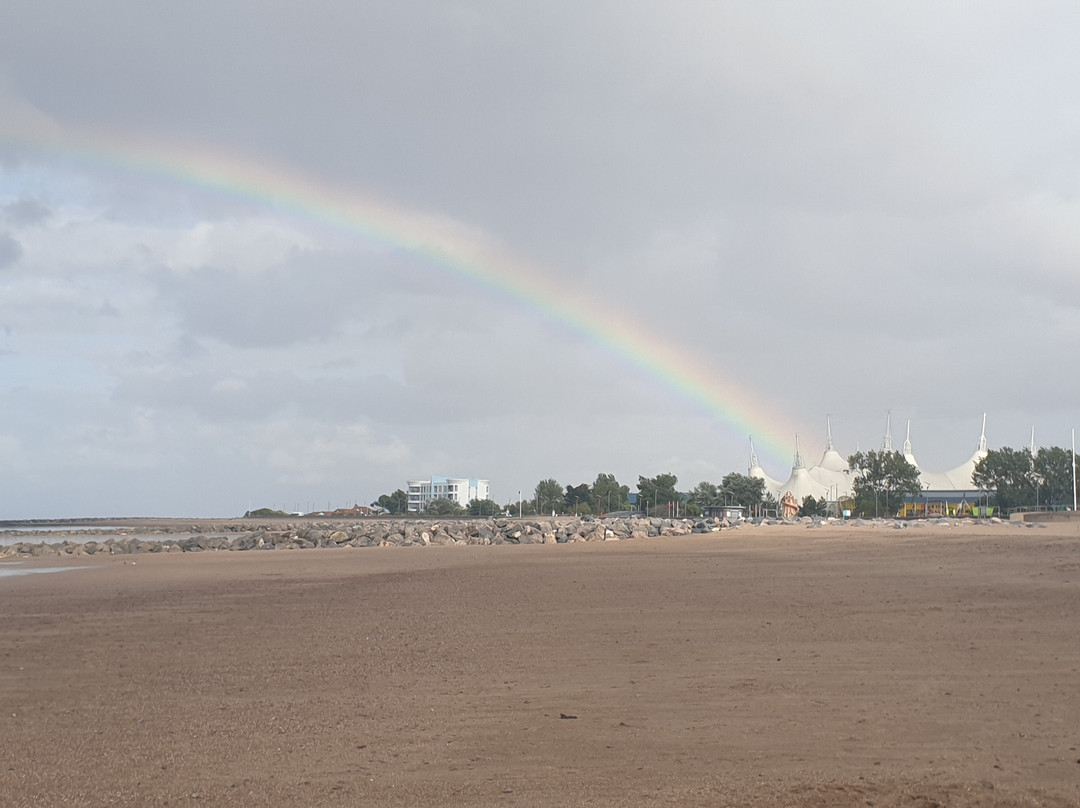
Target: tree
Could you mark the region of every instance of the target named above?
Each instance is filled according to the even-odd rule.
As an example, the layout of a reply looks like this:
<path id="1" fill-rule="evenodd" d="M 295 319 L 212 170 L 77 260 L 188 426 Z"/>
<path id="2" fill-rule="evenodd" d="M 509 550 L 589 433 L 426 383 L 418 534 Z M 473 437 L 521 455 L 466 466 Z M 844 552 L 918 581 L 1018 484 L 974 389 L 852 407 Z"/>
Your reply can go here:
<path id="1" fill-rule="evenodd" d="M 508 503 L 505 507 L 505 511 L 512 516 L 535 516 L 537 513 L 535 500 L 522 500 L 521 502 L 515 501 Z"/>
<path id="2" fill-rule="evenodd" d="M 502 510 L 497 503 L 489 499 L 472 499 L 466 509 L 471 516 L 494 516 Z"/>
<path id="3" fill-rule="evenodd" d="M 592 487 L 592 499 L 597 513 L 607 513 L 629 509 L 629 486 L 620 485 L 614 475 L 600 473 L 597 477 Z"/>
<path id="4" fill-rule="evenodd" d="M 810 495 L 806 495 L 803 500 L 797 515 L 800 517 L 807 516 L 813 517 L 816 516 L 827 516 L 828 502 L 824 496 L 819 500 Z"/>
<path id="5" fill-rule="evenodd" d="M 1044 503 L 1050 506 L 1072 505 L 1074 500 L 1074 460 L 1071 451 L 1060 447 L 1050 447 L 1039 450 L 1034 459 L 1034 470 L 1041 480 Z"/>
<path id="6" fill-rule="evenodd" d="M 721 504 L 721 496 L 716 485 L 705 481 L 700 482 L 688 493 L 687 498 L 688 503 L 696 506 L 700 509 L 707 506 Z"/>
<path id="7" fill-rule="evenodd" d="M 654 512 L 667 514 L 668 503 L 680 501 L 681 497 L 676 491 L 677 477 L 669 472 L 652 478 L 639 476 L 638 486 L 639 494 L 639 503 L 643 503 L 644 507 L 649 508 Z"/>
<path id="8" fill-rule="evenodd" d="M 535 499 L 537 503 L 538 512 L 542 514 L 561 508 L 563 501 L 564 494 L 562 486 L 555 480 L 551 478 L 539 481 L 535 489 Z"/>
<path id="9" fill-rule="evenodd" d="M 1037 496 L 1034 469 L 1034 462 L 1030 450 L 1026 448 L 1015 450 L 1009 447 L 1003 447 L 998 450 L 991 450 L 976 464 L 971 481 L 981 490 L 994 492 L 994 500 L 999 509 L 1008 509 L 1035 504 Z"/>
<path id="10" fill-rule="evenodd" d="M 770 513 L 775 516 L 779 514 L 779 503 L 775 496 L 770 491 L 765 491 L 760 504 L 766 514 Z"/>
<path id="11" fill-rule="evenodd" d="M 972 476 L 973 483 L 981 489 L 994 492 L 995 503 L 1002 509 L 1041 505 L 1053 506 L 1068 505 L 1073 502 L 1073 461 L 1071 451 L 1058 447 L 1042 448 L 1033 456 L 1028 448 L 1017 450 L 1007 447 L 990 451 L 976 466 Z"/>
<path id="12" fill-rule="evenodd" d="M 453 516 L 462 514 L 465 511 L 455 502 L 446 498 L 436 498 L 429 501 L 427 505 L 426 512 L 431 515 L 440 516 Z"/>
<path id="13" fill-rule="evenodd" d="M 893 513 L 897 510 L 905 495 L 918 496 L 922 490 L 918 469 L 910 463 L 899 452 L 883 450 L 878 452 L 872 451 L 854 453 L 848 459 L 849 466 L 856 474 L 853 485 L 856 513 L 877 516 L 882 512 Z"/>
<path id="14" fill-rule="evenodd" d="M 721 483 L 720 492 L 724 499 L 724 504 L 728 504 L 729 497 L 733 502 L 746 508 L 748 512 L 762 504 L 765 498 L 765 491 L 764 480 L 746 475 L 733 472 L 725 476 Z"/>
<path id="15" fill-rule="evenodd" d="M 389 514 L 396 515 L 404 514 L 407 510 L 408 502 L 408 496 L 405 491 L 399 489 L 390 494 L 383 494 L 375 501 L 371 503 L 371 507 L 381 508 L 387 511 Z"/>
<path id="16" fill-rule="evenodd" d="M 581 512 L 581 506 L 589 507 L 591 501 L 591 493 L 589 485 L 585 482 L 577 486 L 567 485 L 564 497 L 564 501 L 567 511 L 574 512 Z"/>

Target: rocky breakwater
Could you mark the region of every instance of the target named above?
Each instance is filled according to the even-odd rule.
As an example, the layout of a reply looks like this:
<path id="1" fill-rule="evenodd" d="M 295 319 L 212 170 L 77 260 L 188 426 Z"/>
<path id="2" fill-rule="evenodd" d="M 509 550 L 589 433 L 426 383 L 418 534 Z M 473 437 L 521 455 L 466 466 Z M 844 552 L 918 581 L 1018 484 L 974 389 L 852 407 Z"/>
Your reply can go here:
<path id="1" fill-rule="evenodd" d="M 629 517 L 612 518 L 560 517 L 533 519 L 500 519 L 420 520 L 366 519 L 353 522 L 325 521 L 288 524 L 262 524 L 254 520 L 204 528 L 198 525 L 173 526 L 107 536 L 48 532 L 49 541 L 37 538 L 33 531 L 19 531 L 21 540 L 0 547 L 0 557 L 85 556 L 123 554 L 365 547 L 530 544 L 609 541 L 715 532 L 729 525 L 726 521 Z"/>

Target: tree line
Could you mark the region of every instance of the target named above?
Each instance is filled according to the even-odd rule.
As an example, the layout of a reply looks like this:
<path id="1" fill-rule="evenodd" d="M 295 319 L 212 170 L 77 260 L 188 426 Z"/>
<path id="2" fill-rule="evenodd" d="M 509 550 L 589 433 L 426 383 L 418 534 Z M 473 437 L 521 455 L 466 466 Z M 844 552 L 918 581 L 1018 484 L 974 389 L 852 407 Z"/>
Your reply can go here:
<path id="1" fill-rule="evenodd" d="M 997 450 L 991 450 L 976 466 L 973 476 L 974 485 L 987 493 L 999 509 L 1010 510 L 1021 508 L 1071 508 L 1074 503 L 1074 488 L 1076 473 L 1075 459 L 1071 451 L 1060 447 L 1041 448 L 1034 452 L 1027 448 L 1017 450 L 1007 447 Z"/>
<path id="2" fill-rule="evenodd" d="M 1071 507 L 1074 500 L 1074 459 L 1070 451 L 1056 446 L 1033 451 L 1006 447 L 990 451 L 976 466 L 971 479 L 972 490 L 979 490 L 1000 510 Z M 591 484 L 564 485 L 550 478 L 539 481 L 529 496 L 500 505 L 491 500 L 473 500 L 464 508 L 449 499 L 432 499 L 425 513 L 438 516 L 468 515 L 491 516 L 505 513 L 526 516 L 553 514 L 600 515 L 631 511 L 630 487 L 619 483 L 614 475 L 601 473 Z M 678 478 L 669 472 L 652 477 L 638 476 L 635 512 L 658 516 L 698 517 L 710 506 L 742 506 L 748 514 L 775 513 L 778 503 L 765 488 L 763 480 L 732 471 L 717 484 L 703 480 L 687 492 L 677 491 Z M 847 460 L 852 474 L 852 495 L 836 504 L 838 508 L 863 517 L 895 516 L 906 497 L 918 497 L 923 491 L 918 470 L 900 453 L 892 450 L 853 453 Z M 396 516 L 407 513 L 408 496 L 400 489 L 380 496 L 372 505 Z M 830 503 L 807 495 L 800 504 L 798 516 L 827 515 Z"/>
<path id="3" fill-rule="evenodd" d="M 1026 448 L 1018 450 L 1005 447 L 990 451 L 975 466 L 970 482 L 971 490 L 977 490 L 1000 511 L 1005 512 L 1022 508 L 1049 509 L 1072 507 L 1074 502 L 1075 460 L 1071 451 L 1060 447 L 1043 448 L 1033 452 Z M 906 497 L 918 497 L 923 491 L 918 470 L 897 451 L 857 452 L 847 459 L 854 476 L 852 499 L 841 506 L 860 516 L 895 515 Z"/>
<path id="4" fill-rule="evenodd" d="M 1005 447 L 989 451 L 975 466 L 970 482 L 971 490 L 977 490 L 1001 512 L 1019 509 L 1058 509 L 1073 507 L 1076 475 L 1075 459 L 1071 451 L 1060 447 L 1043 448 L 1034 452 L 1026 448 L 1018 450 Z M 923 492 L 918 470 L 897 451 L 879 451 L 859 452 L 849 457 L 848 462 L 853 474 L 853 495 L 850 501 L 841 505 L 859 516 L 895 515 L 906 497 L 917 497 Z"/>
<path id="5" fill-rule="evenodd" d="M 727 474 L 719 484 L 703 481 L 688 492 L 677 491 L 678 478 L 675 474 L 666 473 L 651 477 L 638 476 L 636 506 L 632 506 L 629 486 L 620 483 L 613 474 L 600 473 L 593 482 L 565 485 L 552 478 L 540 480 L 530 494 L 502 505 L 489 500 L 473 500 L 464 508 L 450 499 L 432 499 L 425 510 L 428 515 L 447 516 L 461 515 L 488 516 L 503 514 L 530 516 L 550 514 L 600 515 L 632 511 L 659 516 L 699 517 L 707 506 L 740 505 L 752 513 L 773 499 L 765 491 L 763 480 L 736 473 Z M 399 489 L 391 493 L 382 495 L 371 504 L 395 516 L 407 513 L 408 497 L 405 491 Z"/>

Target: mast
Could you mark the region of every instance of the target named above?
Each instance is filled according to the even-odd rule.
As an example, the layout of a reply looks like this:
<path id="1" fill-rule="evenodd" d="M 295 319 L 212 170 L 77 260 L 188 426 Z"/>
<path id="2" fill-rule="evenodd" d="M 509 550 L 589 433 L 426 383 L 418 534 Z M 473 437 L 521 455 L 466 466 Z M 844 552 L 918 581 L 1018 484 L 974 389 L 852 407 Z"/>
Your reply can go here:
<path id="1" fill-rule="evenodd" d="M 891 409 L 887 413 L 886 429 L 882 447 L 882 451 L 891 453 L 893 451 L 891 431 Z"/>
<path id="2" fill-rule="evenodd" d="M 1072 463 L 1074 494 L 1074 513 L 1077 509 L 1077 484 L 1076 461 L 1075 438 L 1075 427 L 1072 430 Z"/>

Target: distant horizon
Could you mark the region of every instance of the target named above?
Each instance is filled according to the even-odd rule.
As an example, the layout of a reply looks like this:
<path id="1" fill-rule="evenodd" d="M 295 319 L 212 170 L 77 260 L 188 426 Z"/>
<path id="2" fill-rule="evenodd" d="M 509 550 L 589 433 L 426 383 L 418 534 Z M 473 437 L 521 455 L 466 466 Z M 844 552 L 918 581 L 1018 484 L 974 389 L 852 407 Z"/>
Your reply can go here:
<path id="1" fill-rule="evenodd" d="M 246 512 L 263 508 L 282 511 L 292 516 L 304 517 L 323 510 L 332 511 L 356 506 L 369 507 L 380 495 L 392 493 L 399 488 L 405 491 L 406 485 L 378 492 L 368 502 L 350 501 L 346 504 L 332 504 L 326 509 L 314 508 L 297 512 L 270 504 L 254 505 L 237 514 L 203 515 L 186 514 L 168 515 L 146 513 L 141 515 L 132 513 L 122 516 L 111 515 L 79 516 L 0 516 L 0 525 L 11 522 L 57 522 L 76 523 L 80 521 L 94 522 L 99 521 L 145 520 L 149 519 L 174 520 L 194 519 L 201 520 L 220 520 L 243 519 Z M 686 490 L 679 491 L 685 494 L 700 482 L 712 482 L 718 485 L 724 474 L 715 480 L 679 481 L 678 486 L 686 485 Z M 945 469 L 929 469 L 920 464 L 921 471 L 932 473 L 946 471 L 960 465 L 972 456 L 973 451 L 956 464 Z M 626 481 L 616 478 L 619 484 L 628 486 L 633 494 L 637 485 L 637 476 L 631 481 Z M 1036 446 L 1040 449 L 1058 448 L 1069 452 L 1073 451 L 1071 446 L 1052 445 Z M 491 500 L 502 507 L 510 506 L 517 502 L 516 498 L 505 502 L 498 499 Z M 1003 448 L 1028 449 L 1028 445 L 1016 447 L 1000 446 L 996 447 L 988 445 L 989 450 L 999 450 Z M 547 477 L 542 477 L 528 490 L 529 496 L 523 496 L 524 501 L 529 500 L 536 484 Z M 594 474 L 590 479 L 581 481 L 592 485 L 598 475 Z M 816 460 L 808 461 L 804 456 L 804 463 L 809 467 L 816 464 Z M 557 480 L 562 486 L 579 484 Z M 894 451 L 902 454 L 902 449 L 897 447 L 894 440 Z M 846 461 L 853 452 L 848 454 L 840 453 Z M 415 513 L 411 516 L 423 517 L 424 515 Z M 727 472 L 745 474 L 747 471 Z M 658 472 L 650 476 L 654 476 L 667 472 Z M 873 451 L 878 451 L 882 448 L 878 446 Z M 528 492 L 522 488 L 523 495 Z M 904 441 L 899 441 L 901 448 Z M 608 472 L 596 472 L 600 474 Z"/>

